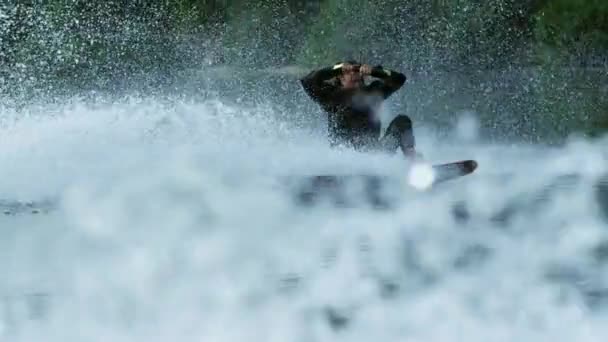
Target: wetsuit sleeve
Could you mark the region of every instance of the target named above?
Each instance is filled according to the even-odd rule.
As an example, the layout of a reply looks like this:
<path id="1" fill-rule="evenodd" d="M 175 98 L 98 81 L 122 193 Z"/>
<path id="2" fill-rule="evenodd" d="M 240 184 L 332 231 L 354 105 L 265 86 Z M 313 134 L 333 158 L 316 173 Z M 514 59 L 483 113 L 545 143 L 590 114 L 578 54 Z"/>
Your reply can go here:
<path id="1" fill-rule="evenodd" d="M 331 99 L 337 87 L 325 82 L 341 74 L 341 69 L 340 64 L 332 67 L 328 67 L 312 71 L 307 75 L 299 80 L 307 94 L 317 102 L 322 103 Z"/>
<path id="2" fill-rule="evenodd" d="M 375 77 L 380 79 L 382 81 L 377 81 L 373 82 L 373 86 L 378 88 L 382 91 L 384 98 L 387 98 L 403 86 L 406 80 L 406 76 L 403 74 L 394 70 L 386 69 L 381 66 L 377 66 L 372 69 L 371 76 Z"/>

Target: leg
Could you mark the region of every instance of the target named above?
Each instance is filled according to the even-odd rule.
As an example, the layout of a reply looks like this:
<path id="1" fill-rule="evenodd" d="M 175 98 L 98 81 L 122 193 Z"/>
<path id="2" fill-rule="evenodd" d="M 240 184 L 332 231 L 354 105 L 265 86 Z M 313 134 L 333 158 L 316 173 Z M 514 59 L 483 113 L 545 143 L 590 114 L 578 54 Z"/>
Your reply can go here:
<path id="1" fill-rule="evenodd" d="M 415 140 L 413 132 L 412 120 L 407 115 L 399 115 L 390 123 L 384 135 L 380 140 L 383 149 L 393 154 L 397 148 L 401 148 L 402 152 L 409 157 L 416 157 L 415 144 Z"/>

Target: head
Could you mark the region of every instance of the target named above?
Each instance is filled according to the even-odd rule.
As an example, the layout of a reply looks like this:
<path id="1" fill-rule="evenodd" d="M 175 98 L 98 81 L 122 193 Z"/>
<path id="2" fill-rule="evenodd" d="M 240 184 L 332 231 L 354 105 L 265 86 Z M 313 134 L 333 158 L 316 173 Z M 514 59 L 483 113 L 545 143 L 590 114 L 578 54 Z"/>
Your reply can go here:
<path id="1" fill-rule="evenodd" d="M 356 89 L 362 87 L 364 84 L 364 80 L 362 75 L 360 74 L 359 69 L 360 63 L 353 61 L 348 61 L 347 63 L 355 66 L 352 71 L 344 72 L 338 77 L 343 88 L 348 89 Z"/>

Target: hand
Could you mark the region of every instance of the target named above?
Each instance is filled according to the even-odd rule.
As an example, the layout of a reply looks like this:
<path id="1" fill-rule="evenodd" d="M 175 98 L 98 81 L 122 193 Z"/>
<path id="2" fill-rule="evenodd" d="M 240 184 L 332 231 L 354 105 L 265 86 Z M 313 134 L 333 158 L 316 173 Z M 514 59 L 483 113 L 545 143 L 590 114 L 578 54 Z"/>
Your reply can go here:
<path id="1" fill-rule="evenodd" d="M 359 70 L 360 74 L 364 76 L 367 75 L 367 76 L 371 75 L 372 71 L 372 67 L 369 65 L 365 64 L 361 66 Z"/>
<path id="2" fill-rule="evenodd" d="M 358 72 L 360 67 L 360 65 L 354 64 L 344 63 L 342 66 L 342 71 L 343 73 Z"/>

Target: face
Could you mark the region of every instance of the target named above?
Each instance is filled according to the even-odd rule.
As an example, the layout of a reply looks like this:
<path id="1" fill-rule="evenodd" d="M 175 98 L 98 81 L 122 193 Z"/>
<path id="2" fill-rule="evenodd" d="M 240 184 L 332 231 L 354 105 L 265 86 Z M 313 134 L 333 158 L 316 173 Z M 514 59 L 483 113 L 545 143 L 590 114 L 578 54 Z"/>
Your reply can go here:
<path id="1" fill-rule="evenodd" d="M 339 79 L 340 79 L 342 86 L 345 89 L 355 89 L 360 88 L 363 84 L 363 78 L 359 72 L 357 71 L 350 71 L 352 72 L 345 73 L 341 75 Z"/>

